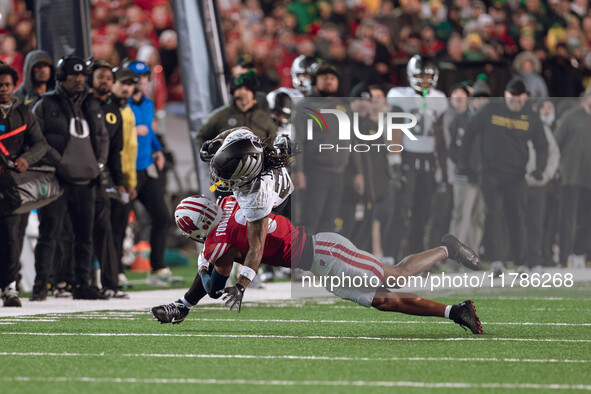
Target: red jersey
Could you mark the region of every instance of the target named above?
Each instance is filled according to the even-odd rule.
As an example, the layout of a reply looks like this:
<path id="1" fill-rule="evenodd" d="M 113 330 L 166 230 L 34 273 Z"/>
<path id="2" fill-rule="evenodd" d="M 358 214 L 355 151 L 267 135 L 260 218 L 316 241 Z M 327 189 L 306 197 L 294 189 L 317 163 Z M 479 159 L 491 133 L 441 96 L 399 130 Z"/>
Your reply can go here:
<path id="1" fill-rule="evenodd" d="M 243 256 L 237 261 L 242 263 L 249 249 L 247 233 L 247 221 L 233 195 L 225 198 L 221 201 L 222 218 L 218 226 L 211 231 L 206 240 L 201 257 L 206 259 L 211 265 L 219 258 L 233 245 Z M 294 266 L 298 266 L 302 255 L 306 238 L 304 228 L 300 226 L 296 227 L 285 217 L 271 213 L 268 218 L 268 231 L 265 242 L 261 264 L 266 264 L 274 266 L 292 267 L 292 257 Z"/>

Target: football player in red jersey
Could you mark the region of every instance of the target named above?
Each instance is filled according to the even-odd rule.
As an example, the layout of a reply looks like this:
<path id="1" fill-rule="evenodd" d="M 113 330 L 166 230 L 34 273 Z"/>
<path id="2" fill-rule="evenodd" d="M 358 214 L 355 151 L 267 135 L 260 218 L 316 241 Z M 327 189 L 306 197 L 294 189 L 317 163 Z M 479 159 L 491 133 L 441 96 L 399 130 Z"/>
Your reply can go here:
<path id="1" fill-rule="evenodd" d="M 349 240 L 335 233 L 306 234 L 303 227 L 295 227 L 286 217 L 270 214 L 264 232 L 265 237 L 261 260 L 263 264 L 299 268 L 311 272 L 318 277 L 340 276 L 353 278 L 360 277 L 368 278 L 370 283 L 379 283 L 370 287 L 332 286 L 326 289 L 339 297 L 381 310 L 417 315 L 446 317 L 469 329 L 475 334 L 482 334 L 482 327 L 471 300 L 454 305 L 447 305 L 422 298 L 414 294 L 400 294 L 389 292 L 380 286 L 389 278 L 408 277 L 423 272 L 439 261 L 449 257 L 474 270 L 481 269 L 478 256 L 450 234 L 443 237 L 442 246 L 409 256 L 393 267 L 383 265 L 370 253 L 357 249 Z M 257 270 L 245 265 L 241 271 L 236 286 L 224 287 L 234 261 L 243 261 L 249 252 L 249 241 L 247 235 L 247 221 L 243 211 L 234 197 L 225 197 L 219 207 L 203 196 L 191 196 L 180 202 L 175 211 L 176 224 L 187 237 L 199 242 L 205 242 L 204 249 L 199 258 L 199 271 L 191 287 L 184 297 L 170 304 L 152 307 L 151 311 L 156 319 L 162 323 L 181 323 L 192 308 L 207 294 L 214 298 L 222 296 L 231 310 L 236 307 L 239 313 L 245 289 L 256 275 Z"/>

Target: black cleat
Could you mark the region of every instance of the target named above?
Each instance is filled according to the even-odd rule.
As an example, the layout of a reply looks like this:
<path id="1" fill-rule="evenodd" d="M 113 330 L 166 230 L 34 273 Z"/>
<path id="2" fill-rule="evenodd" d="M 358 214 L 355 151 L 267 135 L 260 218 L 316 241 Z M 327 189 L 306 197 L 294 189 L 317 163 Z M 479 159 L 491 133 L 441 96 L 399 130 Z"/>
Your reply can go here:
<path id="1" fill-rule="evenodd" d="M 10 287 L 6 287 L 2 293 L 3 306 L 6 307 L 21 307 L 22 305 L 19 296 L 19 292 L 15 289 Z"/>
<path id="2" fill-rule="evenodd" d="M 102 294 L 100 290 L 97 287 L 85 285 L 79 285 L 74 288 L 72 293 L 73 295 L 73 299 L 97 300 L 105 300 L 109 298 Z"/>
<path id="3" fill-rule="evenodd" d="M 48 289 L 46 284 L 35 284 L 33 287 L 32 293 L 29 299 L 31 301 L 45 301 L 47 296 Z"/>
<path id="4" fill-rule="evenodd" d="M 447 247 L 448 253 L 448 257 L 453 260 L 459 263 L 472 270 L 476 271 L 481 269 L 481 267 L 478 255 L 472 250 L 468 247 L 462 243 L 454 236 L 450 234 L 447 234 L 442 237 L 441 244 Z"/>
<path id="5" fill-rule="evenodd" d="M 471 300 L 468 300 L 453 306 L 452 309 L 452 314 L 455 315 L 454 322 L 460 325 L 464 329 L 468 328 L 475 334 L 482 334 L 483 332 L 481 323 L 476 313 L 476 310 Z M 455 311 L 453 309 L 457 308 Z"/>
<path id="6" fill-rule="evenodd" d="M 177 324 L 181 323 L 186 317 L 190 311 L 180 300 L 178 300 L 169 304 L 156 306 L 151 308 L 150 310 L 154 317 L 162 324 L 168 323 Z"/>

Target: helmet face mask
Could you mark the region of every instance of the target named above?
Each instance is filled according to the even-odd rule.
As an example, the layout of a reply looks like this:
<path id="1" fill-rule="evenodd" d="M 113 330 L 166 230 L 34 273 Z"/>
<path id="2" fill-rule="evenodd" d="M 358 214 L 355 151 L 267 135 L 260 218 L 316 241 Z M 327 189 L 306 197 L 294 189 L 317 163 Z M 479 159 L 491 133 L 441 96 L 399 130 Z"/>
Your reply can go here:
<path id="1" fill-rule="evenodd" d="M 437 67 L 434 63 L 424 60 L 420 55 L 416 55 L 410 59 L 407 65 L 407 77 L 409 82 L 409 86 L 418 92 L 422 92 L 423 89 L 432 89 L 436 87 L 439 76 L 439 71 Z"/>
<path id="2" fill-rule="evenodd" d="M 175 210 L 175 222 L 177 226 L 182 232 L 184 236 L 197 242 L 204 243 L 209 233 L 220 223 L 222 216 L 221 210 L 213 201 L 203 196 L 195 195 L 183 199 L 177 206 Z"/>
<path id="3" fill-rule="evenodd" d="M 259 139 L 252 134 L 247 128 L 240 128 L 227 136 L 222 146 L 215 154 L 210 162 L 210 179 L 219 191 L 233 191 L 253 181 L 263 170 L 263 147 Z"/>

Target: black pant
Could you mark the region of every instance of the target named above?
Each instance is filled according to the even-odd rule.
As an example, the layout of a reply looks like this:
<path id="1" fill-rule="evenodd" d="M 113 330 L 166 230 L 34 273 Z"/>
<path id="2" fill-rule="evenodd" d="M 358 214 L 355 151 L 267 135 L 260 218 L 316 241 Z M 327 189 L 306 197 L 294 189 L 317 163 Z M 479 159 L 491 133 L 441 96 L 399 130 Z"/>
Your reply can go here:
<path id="1" fill-rule="evenodd" d="M 94 223 L 95 197 L 95 181 L 85 185 L 79 185 L 62 182 L 64 193 L 57 201 L 39 209 L 38 213 L 40 222 L 39 229 L 39 238 L 35 250 L 36 284 L 44 285 L 50 276 L 53 269 L 57 239 L 61 232 L 67 214 L 70 218 L 72 225 L 74 237 L 74 269 L 76 285 L 89 285 L 92 260 L 92 231 Z"/>
<path id="2" fill-rule="evenodd" d="M 137 199 L 143 204 L 152 219 L 150 235 L 151 252 L 150 257 L 151 266 L 154 271 L 165 267 L 164 262 L 164 256 L 166 241 L 170 223 L 169 213 L 164 198 L 165 187 L 164 180 L 164 175 L 160 172 L 160 177 L 155 179 L 148 176 L 145 170 L 137 171 L 138 184 L 137 189 L 138 195 Z M 122 252 L 122 247 L 129 214 L 132 208 L 132 203 L 121 206 L 115 203 L 112 207 L 112 219 L 113 233 L 118 260 L 120 263 Z M 120 265 L 120 273 L 123 269 Z"/>
<path id="3" fill-rule="evenodd" d="M 104 288 L 115 290 L 118 289 L 118 284 L 119 262 L 117 256 L 111 223 L 111 201 L 105 192 L 103 186 L 97 185 L 96 195 L 95 216 L 95 224 L 93 234 L 94 253 L 100 265 L 101 271 L 101 283 Z M 118 201 L 112 203 L 121 205 Z"/>
<path id="4" fill-rule="evenodd" d="M 569 254 L 583 254 L 591 251 L 589 244 L 591 233 L 591 188 L 587 188 L 575 186 L 563 186 L 561 196 L 560 256 L 561 260 L 561 264 L 565 264 Z"/>
<path id="5" fill-rule="evenodd" d="M 544 230 L 544 224 L 546 208 L 546 186 L 535 187 L 529 186 L 526 191 L 526 227 L 527 231 L 526 264 L 530 268 L 537 265 L 544 265 L 544 261 L 542 257 L 542 241 Z"/>
<path id="6" fill-rule="evenodd" d="M 523 175 L 507 175 L 490 172 L 483 172 L 482 177 L 482 190 L 484 197 L 486 209 L 486 219 L 489 225 L 487 225 L 490 251 L 486 254 L 492 260 L 504 261 L 508 259 L 508 250 L 504 241 L 503 222 L 506 218 L 513 260 L 516 266 L 525 264 L 526 244 L 526 224 L 525 220 L 526 184 Z"/>
<path id="7" fill-rule="evenodd" d="M 315 169 L 306 172 L 307 178 L 307 183 L 304 195 L 304 203 L 302 209 L 302 220 L 307 233 L 314 234 L 321 232 L 330 232 L 334 231 L 335 227 L 334 221 L 337 217 L 339 212 L 341 196 L 344 184 L 343 173 L 336 173 Z"/>
<path id="8" fill-rule="evenodd" d="M 397 254 L 398 260 L 410 254 L 421 252 L 425 249 L 424 243 L 426 226 L 430 216 L 432 200 L 435 189 L 434 170 L 435 163 L 433 154 L 407 153 L 403 151 L 402 160 L 402 183 L 400 193 L 398 212 L 399 226 L 397 230 L 396 241 L 399 247 Z"/>
<path id="9" fill-rule="evenodd" d="M 555 265 L 553 258 L 554 254 L 553 250 L 553 246 L 559 244 L 560 224 L 560 196 L 561 192 L 560 181 L 553 180 L 546 187 L 546 209 L 544 222 L 543 239 L 541 248 L 542 248 L 543 265 L 550 266 Z"/>
<path id="10" fill-rule="evenodd" d="M 29 213 L 24 214 L 0 216 L 0 291 L 17 279 L 18 274 L 20 270 L 20 257 L 24 236 L 24 231 Z"/>

